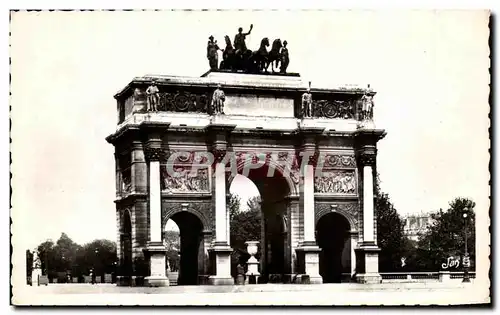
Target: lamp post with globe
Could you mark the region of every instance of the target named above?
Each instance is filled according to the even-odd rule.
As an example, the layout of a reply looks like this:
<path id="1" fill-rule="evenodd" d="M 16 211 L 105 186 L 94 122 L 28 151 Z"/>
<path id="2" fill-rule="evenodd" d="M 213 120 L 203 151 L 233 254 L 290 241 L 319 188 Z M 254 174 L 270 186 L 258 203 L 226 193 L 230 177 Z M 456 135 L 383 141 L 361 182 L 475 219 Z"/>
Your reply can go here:
<path id="1" fill-rule="evenodd" d="M 97 247 L 94 252 L 95 252 L 95 257 L 94 274 L 95 279 L 94 281 L 98 280 L 97 279 L 98 274 L 101 275 L 100 273 L 101 271 L 101 265 L 99 259 L 99 250 Z"/>
<path id="2" fill-rule="evenodd" d="M 470 260 L 468 251 L 467 240 L 468 235 L 467 226 L 467 217 L 468 219 L 467 210 L 469 209 L 465 208 L 466 212 L 463 214 L 464 222 L 465 245 L 464 257 L 463 258 L 464 273 L 463 280 L 462 282 L 466 283 L 470 282 L 469 273 L 468 273 L 470 265 Z"/>

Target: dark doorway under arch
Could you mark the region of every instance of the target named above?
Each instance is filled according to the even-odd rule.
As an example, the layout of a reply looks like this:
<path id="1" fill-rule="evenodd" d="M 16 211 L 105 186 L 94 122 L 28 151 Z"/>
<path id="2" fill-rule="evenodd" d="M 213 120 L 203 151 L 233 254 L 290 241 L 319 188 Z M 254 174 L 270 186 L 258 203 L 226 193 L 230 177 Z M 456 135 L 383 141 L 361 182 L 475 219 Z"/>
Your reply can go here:
<path id="1" fill-rule="evenodd" d="M 342 272 L 349 272 L 351 266 L 343 265 L 342 255 L 346 255 L 346 247 L 349 247 L 349 236 L 350 226 L 348 220 L 343 216 L 337 213 L 328 213 L 319 219 L 316 228 L 317 233 L 316 238 L 317 243 L 321 250 L 319 257 L 319 266 L 320 274 L 323 279 L 323 283 L 340 283 L 342 279 Z M 349 255 L 349 251 L 347 251 L 347 255 Z"/>
<path id="2" fill-rule="evenodd" d="M 200 253 L 200 245 L 202 242 L 202 238 L 203 224 L 197 216 L 187 211 L 182 211 L 177 213 L 176 213 L 169 218 L 174 221 L 179 228 L 180 236 L 180 256 L 178 280 L 177 281 L 178 285 L 194 285 L 198 284 Z"/>
<path id="3" fill-rule="evenodd" d="M 121 270 L 121 275 L 123 278 L 123 282 L 130 284 L 132 277 L 133 272 L 132 249 L 132 227 L 130 215 L 129 211 L 125 211 L 123 215 L 123 223 L 121 233 L 121 241 L 122 261 L 120 262 Z"/>

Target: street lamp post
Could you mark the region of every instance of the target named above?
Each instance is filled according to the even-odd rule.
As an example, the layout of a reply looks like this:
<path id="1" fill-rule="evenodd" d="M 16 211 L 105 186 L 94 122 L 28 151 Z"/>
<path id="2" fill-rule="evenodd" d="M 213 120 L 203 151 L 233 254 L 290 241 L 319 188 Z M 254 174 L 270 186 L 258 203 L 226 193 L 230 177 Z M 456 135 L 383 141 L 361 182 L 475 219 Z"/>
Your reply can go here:
<path id="1" fill-rule="evenodd" d="M 94 275 L 95 279 L 97 279 L 97 275 L 98 271 L 97 266 L 98 262 L 96 262 L 94 266 Z M 96 260 L 100 259 L 99 258 L 98 256 L 99 252 L 99 251 L 96 247 L 95 252 L 96 256 Z M 100 264 L 99 265 L 100 267 Z"/>
<path id="2" fill-rule="evenodd" d="M 464 271 L 463 281 L 462 282 L 466 283 L 470 282 L 469 273 L 468 274 L 470 264 L 469 253 L 468 255 L 467 239 L 468 235 L 467 230 L 467 217 L 468 217 L 467 213 L 464 213 L 463 216 L 465 222 L 464 226 L 465 242 L 465 248 L 463 261 Z M 467 212 L 467 207 L 466 210 Z"/>

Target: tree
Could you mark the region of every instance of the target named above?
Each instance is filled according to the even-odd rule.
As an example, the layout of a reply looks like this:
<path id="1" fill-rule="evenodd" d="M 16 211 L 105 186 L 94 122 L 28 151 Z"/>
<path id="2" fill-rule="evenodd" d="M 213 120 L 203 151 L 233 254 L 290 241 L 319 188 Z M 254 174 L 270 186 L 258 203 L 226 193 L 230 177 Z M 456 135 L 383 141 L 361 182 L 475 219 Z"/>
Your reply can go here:
<path id="1" fill-rule="evenodd" d="M 91 268 L 94 270 L 94 274 L 99 276 L 107 273 L 111 273 L 115 272 L 115 264 L 117 260 L 116 244 L 114 242 L 104 239 L 98 239 L 84 245 L 83 247 L 79 252 L 79 259 L 78 261 L 79 271 L 87 275 Z"/>
<path id="2" fill-rule="evenodd" d="M 165 231 L 165 242 L 167 250 L 166 253 L 167 259 L 170 266 L 171 270 L 178 270 L 179 268 L 180 261 L 179 260 L 180 240 L 180 236 L 178 231 L 168 230 L 169 231 Z"/>
<path id="3" fill-rule="evenodd" d="M 57 241 L 54 247 L 54 255 L 53 259 L 55 264 L 51 265 L 54 267 L 54 271 L 61 274 L 67 273 L 68 271 L 71 272 L 76 262 L 77 258 L 77 252 L 80 250 L 81 246 L 74 242 L 69 237 L 66 233 L 62 233 L 60 237 Z M 64 275 L 62 275 L 63 279 L 65 279 Z"/>
<path id="4" fill-rule="evenodd" d="M 234 216 L 240 212 L 240 208 L 241 200 L 237 195 L 230 193 L 230 197 L 228 205 L 229 210 L 230 220 L 231 222 L 234 218 Z"/>
<path id="5" fill-rule="evenodd" d="M 108 240 L 95 240 L 82 246 L 71 240 L 66 233 L 62 233 L 60 237 L 55 244 L 52 240 L 48 240 L 40 244 L 36 250 L 39 262 L 37 262 L 42 270 L 43 274 L 48 275 L 50 279 L 59 278 L 58 281 L 65 281 L 68 271 L 74 277 L 81 277 L 89 274 L 90 269 L 96 269 L 94 274 L 99 275 L 115 272 L 115 264 L 117 260 L 116 244 Z"/>
<path id="6" fill-rule="evenodd" d="M 251 241 L 260 240 L 261 235 L 261 218 L 260 197 L 254 197 L 247 200 L 248 210 L 244 211 L 239 211 L 235 214 L 231 223 L 231 246 L 242 250 L 246 252 L 246 248 L 245 241 Z"/>
<path id="7" fill-rule="evenodd" d="M 54 273 L 53 270 L 52 266 L 54 265 L 54 243 L 51 239 L 41 243 L 37 248 L 37 255 L 40 262 L 41 269 L 43 274 L 48 275 L 49 277 Z"/>
<path id="8" fill-rule="evenodd" d="M 32 279 L 31 279 L 33 268 L 33 254 L 30 250 L 26 250 L 26 266 L 27 284 L 31 284 Z"/>
<path id="9" fill-rule="evenodd" d="M 428 270 L 442 270 L 441 266 L 450 256 L 457 257 L 463 257 L 465 249 L 465 233 L 467 233 L 467 249 L 470 256 L 471 264 L 471 269 L 475 269 L 475 215 L 474 210 L 475 204 L 472 200 L 465 198 L 456 198 L 449 204 L 449 208 L 445 211 L 441 209 L 437 212 L 431 215 L 433 222 L 419 240 L 419 254 L 421 257 L 421 265 Z M 465 220 L 467 220 L 467 230 L 465 230 Z M 467 218 L 462 217 L 467 213 Z"/>
<path id="10" fill-rule="evenodd" d="M 381 250 L 379 257 L 379 271 L 384 272 L 403 270 L 408 270 L 415 267 L 411 264 L 414 260 L 414 247 L 410 240 L 404 234 L 404 222 L 391 202 L 388 194 L 381 192 L 380 187 L 380 182 L 378 176 L 377 177 L 375 192 L 375 207 L 377 215 L 377 243 Z M 408 264 L 406 267 L 402 267 L 401 260 L 404 256 Z"/>
<path id="11" fill-rule="evenodd" d="M 244 265 L 250 256 L 247 252 L 245 242 L 253 240 L 260 240 L 261 228 L 261 218 L 260 197 L 253 197 L 247 201 L 248 210 L 242 211 L 239 206 L 239 198 L 237 196 L 230 198 L 230 203 L 232 199 L 234 203 L 229 206 L 233 213 L 230 212 L 230 231 L 231 247 L 233 248 L 232 261 L 232 271 L 233 275 L 236 275 L 236 268 L 238 264 Z"/>

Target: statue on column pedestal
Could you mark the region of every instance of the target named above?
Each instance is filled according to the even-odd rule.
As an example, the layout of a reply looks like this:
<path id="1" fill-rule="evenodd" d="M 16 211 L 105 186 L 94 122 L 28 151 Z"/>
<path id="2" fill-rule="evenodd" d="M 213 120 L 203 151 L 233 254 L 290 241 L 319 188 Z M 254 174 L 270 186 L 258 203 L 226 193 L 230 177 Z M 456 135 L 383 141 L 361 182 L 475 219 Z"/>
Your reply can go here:
<path id="1" fill-rule="evenodd" d="M 373 100 L 373 96 L 368 94 L 370 91 L 371 93 L 370 85 L 368 85 L 368 89 L 367 93 L 365 93 L 362 98 L 362 106 L 363 120 L 372 120 L 373 118 L 373 105 L 374 107 Z"/>
<path id="2" fill-rule="evenodd" d="M 311 83 L 312 82 L 309 82 L 309 86 L 307 90 L 302 96 L 302 113 L 304 118 L 313 116 L 312 115 L 312 95 L 310 91 Z"/>
<path id="3" fill-rule="evenodd" d="M 372 91 L 369 84 L 368 87 L 364 95 L 362 96 L 361 101 L 361 114 L 360 121 L 357 125 L 361 128 L 374 128 L 373 117 L 373 109 L 374 105 L 373 100 L 373 95 L 369 95 Z"/>
<path id="4" fill-rule="evenodd" d="M 218 84 L 216 89 L 213 94 L 212 99 L 211 105 L 212 111 L 215 114 L 224 114 L 224 107 L 225 95 L 222 89 L 220 84 Z"/>
<path id="5" fill-rule="evenodd" d="M 146 91 L 147 97 L 147 111 L 154 111 L 154 112 L 158 111 L 159 97 L 159 90 L 154 81 L 153 81 Z"/>

